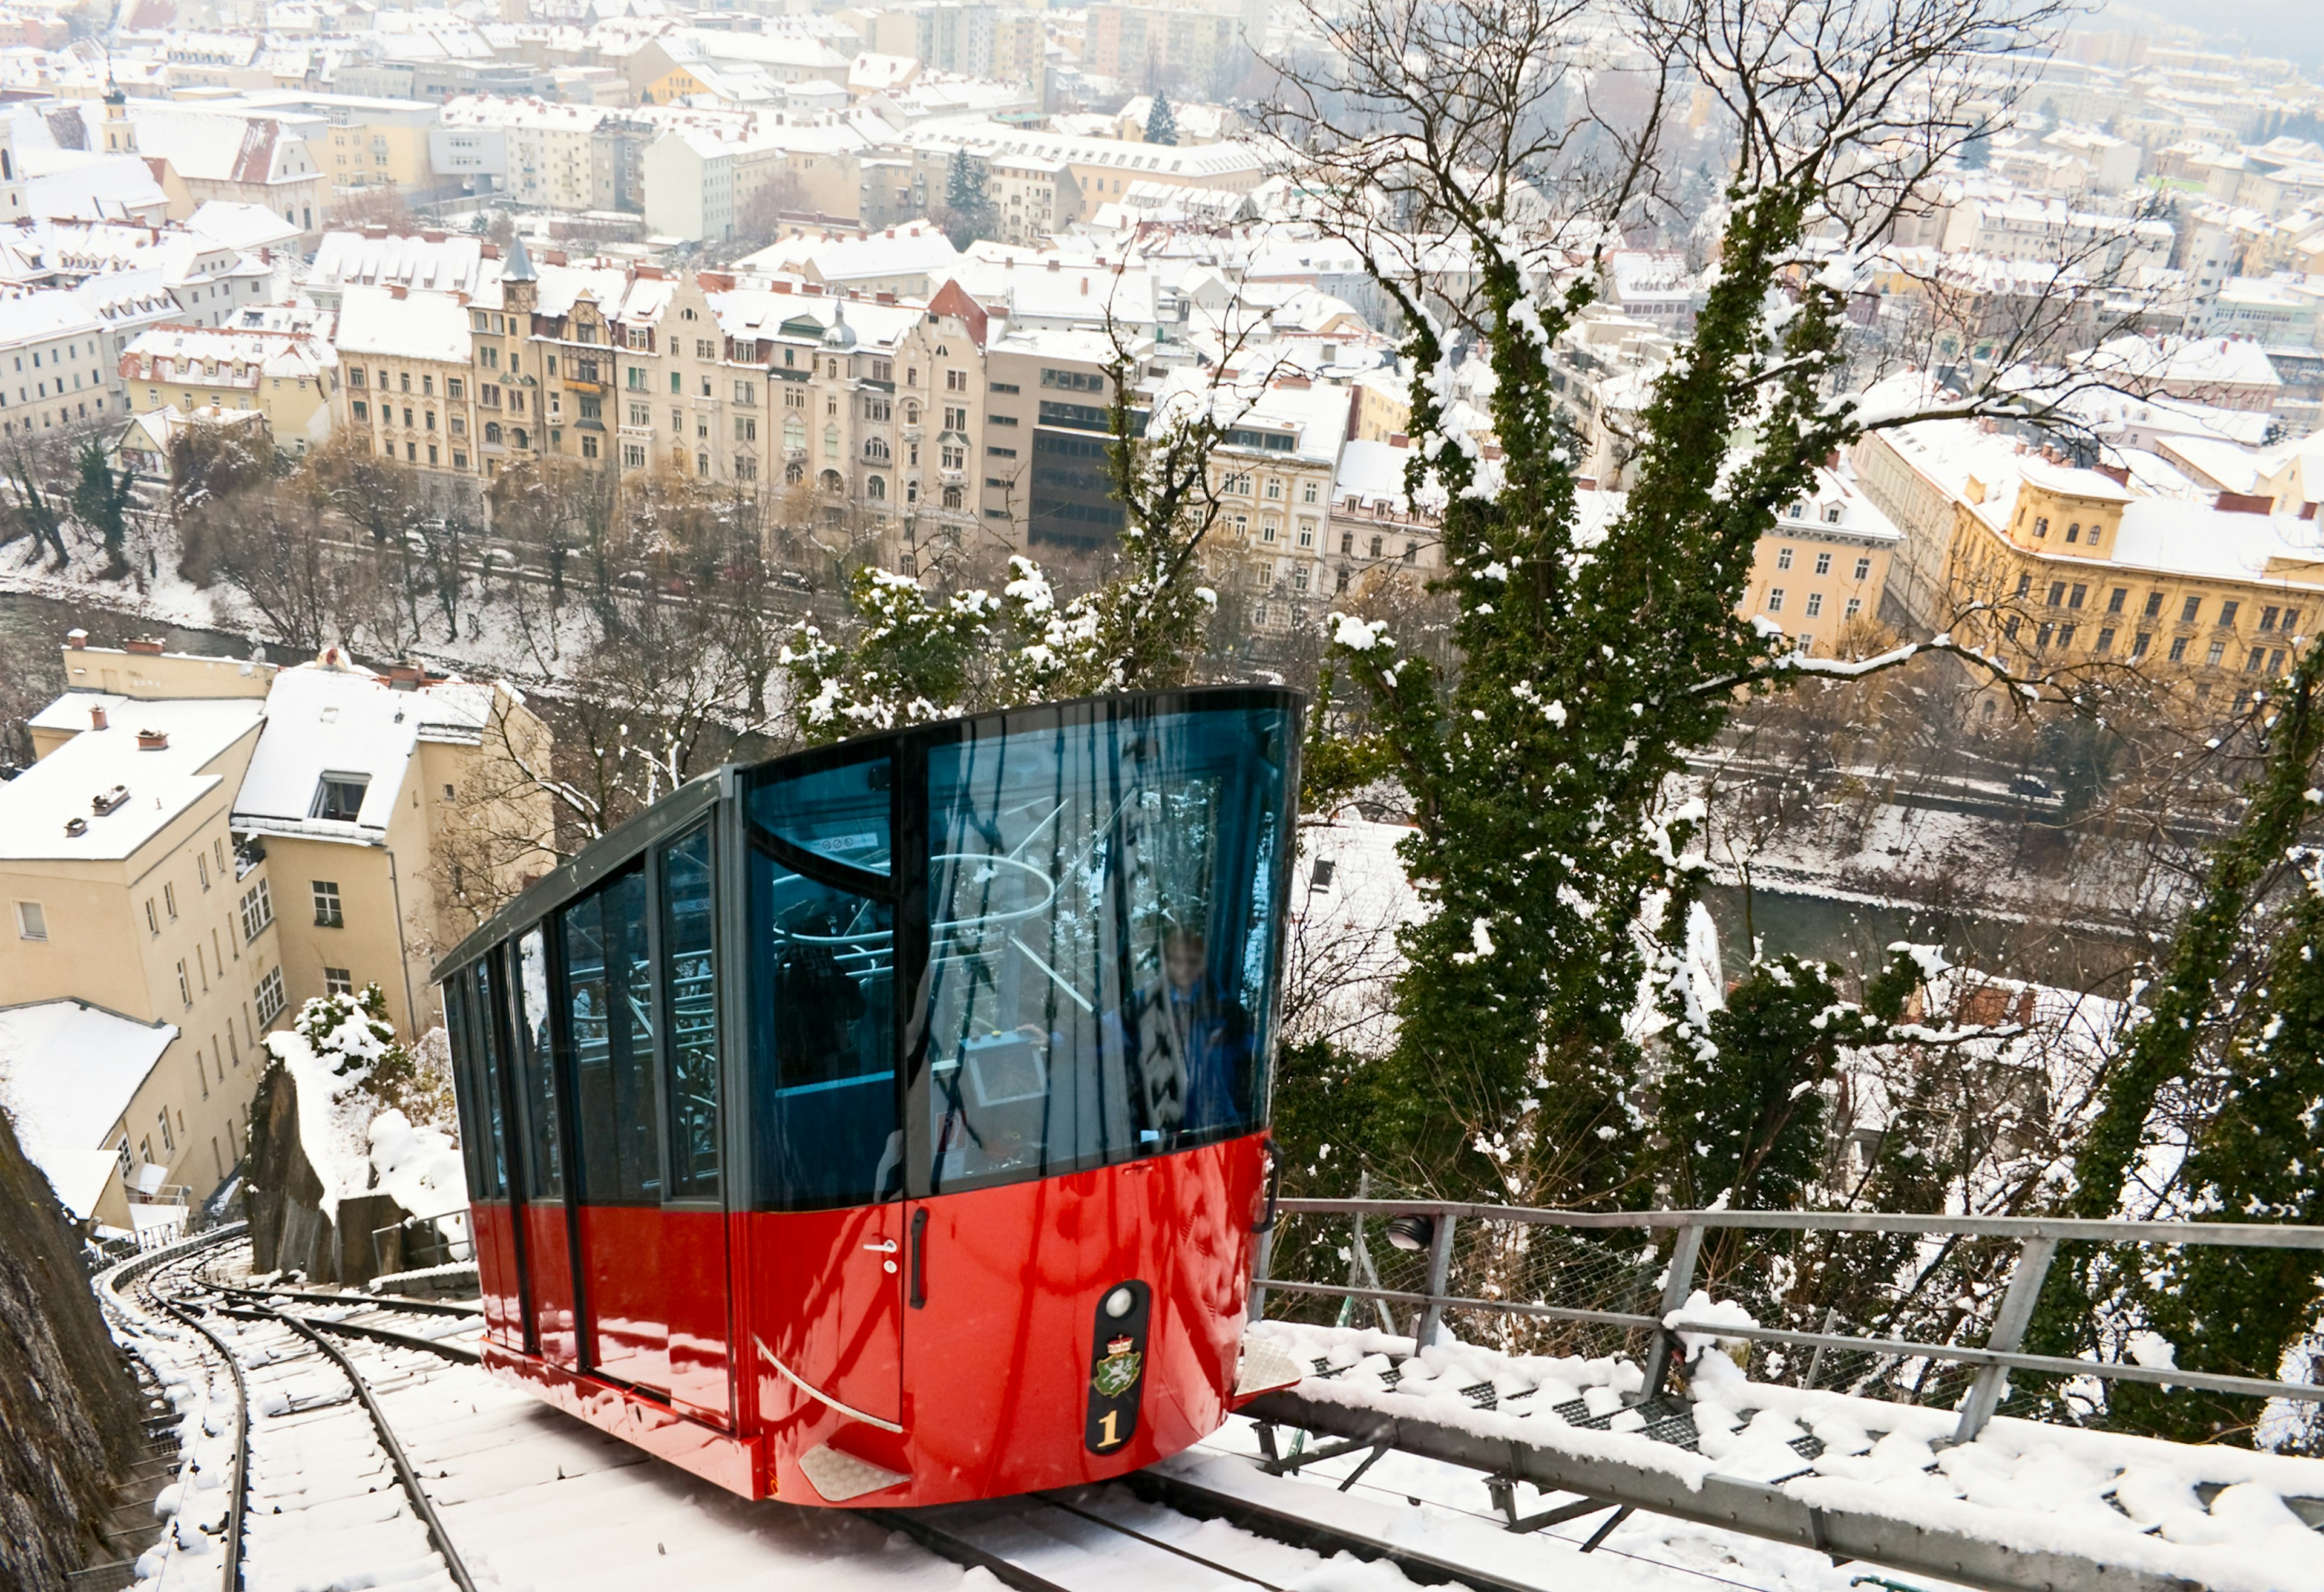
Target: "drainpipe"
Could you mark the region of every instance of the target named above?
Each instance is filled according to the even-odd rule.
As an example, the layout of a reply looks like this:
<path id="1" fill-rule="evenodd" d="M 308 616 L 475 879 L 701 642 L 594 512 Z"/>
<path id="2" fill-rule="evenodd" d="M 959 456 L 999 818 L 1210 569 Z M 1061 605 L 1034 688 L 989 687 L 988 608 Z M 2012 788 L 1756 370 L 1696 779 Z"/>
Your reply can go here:
<path id="1" fill-rule="evenodd" d="M 407 1027 L 414 1043 L 420 1036 L 416 1026 L 418 1015 L 411 985 L 409 959 L 405 943 L 405 929 L 394 851 L 388 846 L 387 852 L 392 893 L 395 906 L 398 949 L 407 1004 Z"/>

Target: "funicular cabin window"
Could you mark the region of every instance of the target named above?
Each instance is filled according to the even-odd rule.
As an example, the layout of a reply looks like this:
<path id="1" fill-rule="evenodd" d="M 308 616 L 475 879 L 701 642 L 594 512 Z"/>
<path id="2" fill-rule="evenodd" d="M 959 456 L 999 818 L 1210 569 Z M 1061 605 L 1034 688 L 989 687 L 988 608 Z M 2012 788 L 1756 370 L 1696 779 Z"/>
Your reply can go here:
<path id="1" fill-rule="evenodd" d="M 520 1036 L 525 1192 L 528 1199 L 561 1199 L 565 1192 L 557 1095 L 552 1081 L 552 1014 L 548 947 L 543 931 L 537 927 L 525 933 L 518 943 L 516 972 L 522 1032 Z"/>
<path id="2" fill-rule="evenodd" d="M 812 1210 L 865 1203 L 899 1192 L 902 1160 L 894 1054 L 894 913 L 885 896 L 890 842 L 890 765 L 881 759 L 764 778 L 749 797 L 754 842 L 750 865 L 753 1088 L 759 1204 L 774 1209 Z"/>
<path id="3" fill-rule="evenodd" d="M 507 1155 L 502 1087 L 503 1069 L 502 1014 L 497 1004 L 503 989 L 496 972 L 500 958 L 496 952 L 477 963 L 469 974 L 455 981 L 455 987 L 465 986 L 471 976 L 475 982 L 475 996 L 466 1004 L 466 1031 L 469 1036 L 471 1062 L 468 1075 L 473 1083 L 476 1120 L 470 1129 L 475 1134 L 477 1164 L 471 1173 L 484 1198 L 504 1198 L 507 1193 Z"/>
<path id="4" fill-rule="evenodd" d="M 663 1009 L 670 1065 L 669 1084 L 669 1149 L 668 1198 L 716 1200 L 720 1192 L 718 1048 L 710 833 L 706 827 L 676 842 L 663 854 L 661 871 Z"/>
<path id="5" fill-rule="evenodd" d="M 563 911 L 561 939 L 566 1012 L 574 1079 L 582 1200 L 595 1205 L 655 1204 L 660 1201 L 659 1124 L 653 1074 L 653 970 L 648 945 L 649 903 L 642 858 L 604 886 Z"/>
<path id="6" fill-rule="evenodd" d="M 1106 717 L 1012 734 L 974 734 L 928 752 L 928 959 L 924 1081 L 932 1191 L 1052 1175 L 1240 1136 L 1263 1121 L 1271 1001 L 1269 960 L 1284 837 L 1278 833 L 1290 715 L 1270 709 Z"/>

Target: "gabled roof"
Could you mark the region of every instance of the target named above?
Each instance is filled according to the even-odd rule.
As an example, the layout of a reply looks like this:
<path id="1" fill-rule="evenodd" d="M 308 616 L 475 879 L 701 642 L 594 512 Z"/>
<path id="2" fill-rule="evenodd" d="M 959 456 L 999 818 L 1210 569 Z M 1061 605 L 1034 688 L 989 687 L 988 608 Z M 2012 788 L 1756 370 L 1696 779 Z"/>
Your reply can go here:
<path id="1" fill-rule="evenodd" d="M 46 1175 L 61 1201 L 83 1221 L 91 1216 L 118 1164 L 105 1141 L 180 1030 L 165 1023 L 145 1024 L 82 1001 L 60 999 L 0 1008 L 0 1108 L 5 1108 L 25 1156 Z"/>

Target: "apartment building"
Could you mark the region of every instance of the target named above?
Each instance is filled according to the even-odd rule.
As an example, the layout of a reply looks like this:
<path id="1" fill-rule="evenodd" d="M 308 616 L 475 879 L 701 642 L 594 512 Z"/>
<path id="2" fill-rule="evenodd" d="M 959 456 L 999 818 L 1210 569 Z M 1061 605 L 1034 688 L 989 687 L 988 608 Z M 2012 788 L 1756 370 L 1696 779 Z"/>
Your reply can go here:
<path id="1" fill-rule="evenodd" d="M 2138 495 L 2112 475 L 2029 456 L 2019 464 L 2016 481 L 1990 483 L 1960 505 L 1950 576 L 1955 593 L 1983 594 L 1997 610 L 1973 623 L 1987 643 L 2024 667 L 2117 659 L 2176 676 L 2199 706 L 2242 708 L 2253 694 L 2282 674 L 2324 605 L 2324 563 L 2309 520 L 2272 512 L 2269 499 L 2223 492 L 2211 503 Z"/>
<path id="2" fill-rule="evenodd" d="M 473 475 L 477 471 L 483 440 L 469 314 L 457 295 L 410 292 L 399 287 L 355 287 L 346 290 L 339 312 L 337 351 L 342 381 L 336 397 L 344 409 L 344 423 L 379 456 L 439 474 Z"/>
<path id="3" fill-rule="evenodd" d="M 35 293 L 0 301 L 0 439 L 35 436 L 120 416 L 122 405 L 112 394 L 114 381 L 105 363 L 104 320 L 78 293 Z"/>
<path id="4" fill-rule="evenodd" d="M 204 407 L 263 412 L 276 447 L 300 454 L 328 440 L 332 419 L 331 399 L 340 363 L 332 336 L 334 317 L 324 314 L 305 327 L 269 327 L 264 321 L 290 319 L 289 311 L 252 310 L 246 314 L 260 326 L 218 328 L 160 326 L 141 333 L 122 354 L 118 367 L 133 414 L 173 408 L 184 413 Z"/>
<path id="5" fill-rule="evenodd" d="M 1249 630 L 1262 638 L 1286 634 L 1324 586 L 1327 519 L 1351 409 L 1346 389 L 1316 385 L 1305 376 L 1278 376 L 1257 392 L 1225 385 L 1213 392 L 1202 376 L 1189 373 L 1167 379 L 1154 402 L 1157 414 L 1174 401 L 1212 402 L 1227 428 L 1211 460 L 1212 486 L 1222 509 L 1205 540 L 1203 560 L 1206 575 L 1222 595 L 1247 603 Z"/>
<path id="6" fill-rule="evenodd" d="M 1018 545 L 1038 552 L 1046 546 L 1088 550 L 1112 541 L 1123 525 L 1123 510 L 1112 495 L 1108 457 L 1117 350 L 1106 335 L 1093 330 L 1013 329 L 989 341 L 985 359 L 984 439 L 982 457 L 980 516 Z"/>
<path id="7" fill-rule="evenodd" d="M 138 643 L 134 651 L 68 648 L 68 693 L 31 719 L 36 763 L 0 788 L 0 890 L 8 916 L 0 925 L 0 1008 L 83 1001 L 145 1035 L 70 1020 L 70 1032 L 88 1044 L 91 1026 L 106 1027 L 112 1063 L 75 1085 L 106 1098 L 78 1151 L 110 1151 L 116 1169 L 91 1205 L 102 1221 L 128 1228 L 130 1194 L 217 1186 L 246 1145 L 246 1107 L 261 1065 L 260 1036 L 283 1015 L 287 998 L 263 866 L 254 867 L 233 834 L 230 806 L 261 738 L 270 666 L 163 655 L 159 643 Z M 78 1064 L 70 1051 L 45 1064 Z M 125 1090 L 113 1074 L 134 1072 Z"/>
<path id="8" fill-rule="evenodd" d="M 1795 649 L 1815 656 L 1835 656 L 1851 630 L 1877 620 L 1892 559 L 1904 534 L 1858 486 L 1844 461 L 1839 469 L 1819 468 L 1812 489 L 1779 508 L 1776 524 L 1761 535 L 1756 546 L 1750 580 L 1738 612 L 1788 637 Z"/>

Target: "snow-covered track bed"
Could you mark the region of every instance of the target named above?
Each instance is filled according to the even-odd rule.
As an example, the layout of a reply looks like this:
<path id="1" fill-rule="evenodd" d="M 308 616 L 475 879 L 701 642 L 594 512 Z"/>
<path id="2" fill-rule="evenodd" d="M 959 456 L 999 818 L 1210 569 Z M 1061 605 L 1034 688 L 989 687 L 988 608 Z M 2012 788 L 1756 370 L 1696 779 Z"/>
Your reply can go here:
<path id="1" fill-rule="evenodd" d="M 1277 1428 L 1340 1440 L 1323 1454 L 1391 1451 L 1464 1468 L 1514 1501 L 1518 1487 L 1740 1531 L 1840 1557 L 1990 1587 L 2050 1592 L 2085 1587 L 2116 1592 L 2300 1592 L 2324 1587 L 2324 1461 L 1997 1418 L 1969 1443 L 1953 1443 L 1954 1412 L 1752 1382 L 1713 1349 L 1694 1366 L 1689 1398 L 1625 1399 L 1644 1379 L 1628 1360 L 1514 1356 L 1447 1341 L 1415 1352 L 1412 1340 L 1372 1331 L 1270 1323 L 1266 1331 L 1312 1373 L 1292 1388 L 1261 1397 L 1246 1413 Z M 1286 1469 L 1314 1461 L 1268 1435 L 1266 1455 Z"/>
<path id="2" fill-rule="evenodd" d="M 1283 1532 L 1255 1531 L 1219 1517 L 1217 1509 L 1191 1514 L 1176 1506 L 1164 1490 L 1132 1481 L 913 1511 L 871 1511 L 872 1518 L 961 1565 L 985 1571 L 1017 1592 L 1177 1592 L 1191 1586 L 1286 1592 L 1327 1584 L 1339 1592 L 1398 1592 L 1414 1585 L 1454 1581 L 1480 1592 L 1533 1592 L 1528 1584 L 1440 1565 L 1412 1554 L 1407 1564 L 1371 1540 L 1322 1526 Z"/>

